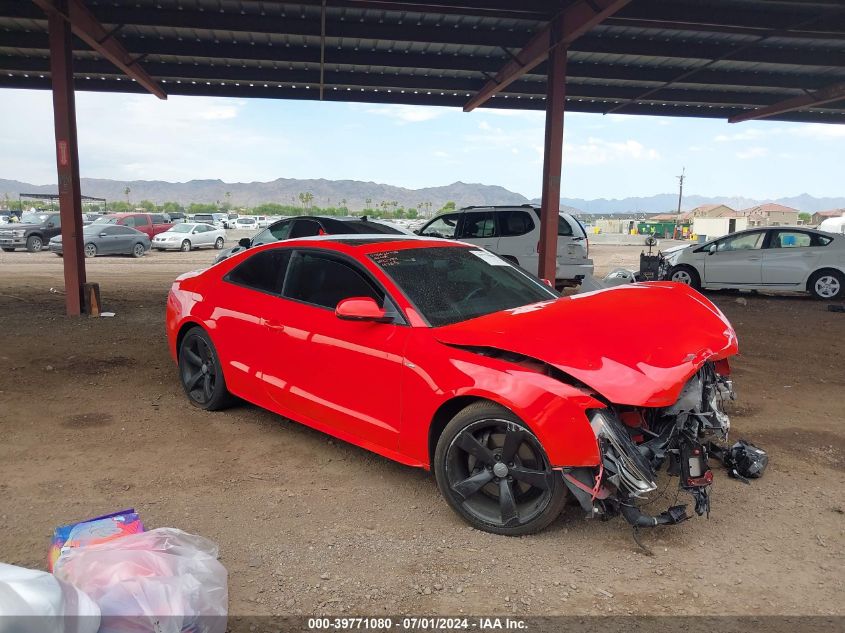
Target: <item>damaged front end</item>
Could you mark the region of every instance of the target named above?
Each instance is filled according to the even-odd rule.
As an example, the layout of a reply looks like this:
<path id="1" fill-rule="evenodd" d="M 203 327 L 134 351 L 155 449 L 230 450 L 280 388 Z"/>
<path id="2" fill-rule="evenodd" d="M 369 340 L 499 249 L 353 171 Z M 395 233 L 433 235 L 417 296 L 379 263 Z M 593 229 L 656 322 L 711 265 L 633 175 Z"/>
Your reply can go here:
<path id="1" fill-rule="evenodd" d="M 669 407 L 651 408 L 608 404 L 606 408 L 588 410 L 587 414 L 601 450 L 602 461 L 598 468 L 572 468 L 564 470 L 563 476 L 568 488 L 592 518 L 609 518 L 620 514 L 636 528 L 679 523 L 689 518 L 685 505 L 672 506 L 659 515 L 653 516 L 643 513 L 639 507 L 641 503 L 654 500 L 649 496 L 657 490 L 656 473 L 665 466 L 668 475 L 679 478 L 679 488 L 693 496 L 696 515 L 710 514 L 710 486 L 714 478 L 708 462 L 708 447 L 711 441 L 727 440 L 730 422 L 722 403 L 735 398 L 727 360 L 707 362 L 688 380 L 675 403 Z"/>

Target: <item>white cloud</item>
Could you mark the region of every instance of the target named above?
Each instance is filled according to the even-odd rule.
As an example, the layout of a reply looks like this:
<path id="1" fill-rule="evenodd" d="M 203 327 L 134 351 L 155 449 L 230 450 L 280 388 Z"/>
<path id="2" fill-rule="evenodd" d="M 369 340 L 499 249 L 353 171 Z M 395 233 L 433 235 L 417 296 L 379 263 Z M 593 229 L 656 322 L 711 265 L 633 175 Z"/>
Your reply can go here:
<path id="1" fill-rule="evenodd" d="M 743 160 L 751 159 L 760 158 L 767 156 L 769 152 L 768 148 L 757 146 L 759 147 L 751 147 L 747 149 L 740 151 L 736 153 L 736 157 Z"/>
<path id="2" fill-rule="evenodd" d="M 748 128 L 739 132 L 731 134 L 720 134 L 715 137 L 715 142 L 728 142 L 751 141 L 773 136 L 780 134 L 783 131 L 779 128 L 772 128 L 768 130 L 763 130 L 756 128 Z"/>
<path id="3" fill-rule="evenodd" d="M 608 141 L 590 136 L 585 143 L 571 143 L 564 141 L 564 163 L 580 165 L 597 165 L 626 160 L 656 160 L 660 158 L 659 152 L 655 149 L 646 147 L 639 142 L 632 139 L 618 142 L 614 141 Z"/>
<path id="4" fill-rule="evenodd" d="M 790 129 L 790 133 L 795 136 L 814 140 L 827 141 L 839 140 L 845 138 L 845 126 L 834 124 L 811 124 L 809 123 Z"/>
<path id="5" fill-rule="evenodd" d="M 400 104 L 393 104 L 367 108 L 366 113 L 384 116 L 396 120 L 401 123 L 418 123 L 432 120 L 439 117 L 444 113 L 444 109 L 432 107 Z"/>

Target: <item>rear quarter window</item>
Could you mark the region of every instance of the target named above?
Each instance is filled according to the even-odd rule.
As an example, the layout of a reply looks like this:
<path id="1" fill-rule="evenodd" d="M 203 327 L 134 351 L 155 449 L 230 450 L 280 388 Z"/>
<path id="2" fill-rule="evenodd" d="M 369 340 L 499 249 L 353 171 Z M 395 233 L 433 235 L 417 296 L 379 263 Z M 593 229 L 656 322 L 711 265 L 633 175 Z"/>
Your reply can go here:
<path id="1" fill-rule="evenodd" d="M 262 292 L 280 295 L 285 275 L 292 252 L 288 249 L 274 249 L 253 254 L 225 275 L 224 281 Z"/>

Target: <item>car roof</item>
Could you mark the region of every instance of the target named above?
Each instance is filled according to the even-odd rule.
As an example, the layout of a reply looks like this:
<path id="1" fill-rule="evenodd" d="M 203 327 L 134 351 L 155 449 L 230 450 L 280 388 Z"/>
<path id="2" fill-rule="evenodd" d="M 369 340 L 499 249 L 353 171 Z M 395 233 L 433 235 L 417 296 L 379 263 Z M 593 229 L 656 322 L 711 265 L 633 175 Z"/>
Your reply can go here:
<path id="1" fill-rule="evenodd" d="M 338 251 L 356 255 L 361 254 L 366 255 L 379 252 L 414 249 L 415 248 L 448 247 L 478 248 L 479 247 L 457 241 L 445 239 L 402 234 L 352 234 L 348 235 L 336 234 L 287 239 L 261 246 L 260 249 L 306 246 Z"/>

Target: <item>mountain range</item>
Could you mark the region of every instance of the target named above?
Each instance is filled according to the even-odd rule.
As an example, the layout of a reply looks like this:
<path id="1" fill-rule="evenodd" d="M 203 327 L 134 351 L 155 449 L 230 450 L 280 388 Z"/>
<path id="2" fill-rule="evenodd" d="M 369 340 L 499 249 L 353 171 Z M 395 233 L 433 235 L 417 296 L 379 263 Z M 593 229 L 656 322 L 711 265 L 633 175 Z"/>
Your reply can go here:
<path id="1" fill-rule="evenodd" d="M 531 199 L 500 186 L 457 182 L 445 186 L 411 189 L 384 184 L 351 180 L 299 179 L 280 178 L 269 182 L 227 183 L 221 180 L 195 180 L 179 183 L 160 181 L 124 181 L 83 178 L 81 184 L 84 195 L 112 200 L 126 200 L 125 189 L 130 188 L 129 202 L 148 200 L 158 204 L 171 200 L 185 205 L 194 202 L 200 203 L 229 202 L 235 207 L 254 206 L 264 202 L 298 205 L 300 192 L 313 194 L 312 205 L 318 207 L 346 206 L 353 212 L 369 207 L 377 208 L 381 202 L 396 202 L 400 207 L 413 208 L 430 203 L 430 208 L 435 211 L 451 200 L 459 206 L 539 203 L 539 199 Z M 677 209 L 677 194 L 667 193 L 646 197 L 633 197 L 618 199 L 561 198 L 561 208 L 583 213 L 608 214 L 637 212 L 652 213 L 668 212 Z M 683 198 L 682 209 L 687 210 L 703 204 L 725 204 L 735 209 L 743 209 L 767 202 L 773 202 L 811 213 L 822 210 L 845 207 L 845 197 L 817 198 L 806 193 L 798 196 L 766 200 L 755 199 L 738 196 L 712 196 L 688 195 Z M 0 179 L 0 197 L 16 198 L 21 193 L 56 193 L 56 185 L 35 185 L 14 180 Z"/>

